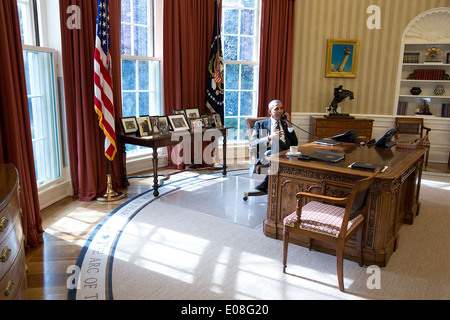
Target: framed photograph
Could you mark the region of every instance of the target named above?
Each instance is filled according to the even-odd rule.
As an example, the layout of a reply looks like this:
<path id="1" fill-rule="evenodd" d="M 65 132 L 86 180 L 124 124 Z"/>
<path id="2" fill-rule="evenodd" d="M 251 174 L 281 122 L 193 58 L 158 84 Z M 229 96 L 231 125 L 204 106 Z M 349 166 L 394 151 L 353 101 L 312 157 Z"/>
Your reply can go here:
<path id="1" fill-rule="evenodd" d="M 165 125 L 161 125 L 159 128 L 160 132 L 160 135 L 168 135 L 170 133 L 169 128 L 169 126 Z"/>
<path id="2" fill-rule="evenodd" d="M 215 122 L 215 126 L 218 127 L 222 127 L 222 124 L 220 114 L 216 114 L 218 113 L 214 114 L 213 115 Z"/>
<path id="3" fill-rule="evenodd" d="M 185 110 L 183 109 L 179 109 L 181 110 L 173 110 L 173 113 L 176 114 L 183 114 L 184 115 L 185 114 Z"/>
<path id="4" fill-rule="evenodd" d="M 184 109 L 186 117 L 189 118 L 201 118 L 199 108 L 187 108 L 185 109 Z"/>
<path id="5" fill-rule="evenodd" d="M 203 122 L 201 118 L 194 118 L 190 119 L 190 124 L 191 130 L 196 131 L 200 130 L 201 131 L 203 127 Z"/>
<path id="6" fill-rule="evenodd" d="M 326 77 L 347 78 L 356 78 L 357 70 L 357 66 L 359 47 L 359 40 L 330 39 L 328 39 L 327 53 L 326 68 Z"/>
<path id="7" fill-rule="evenodd" d="M 169 123 L 167 116 L 160 116 L 158 117 L 159 123 L 159 128 L 161 132 L 161 128 L 162 126 L 166 126 L 170 129 L 168 130 L 172 130 Z"/>
<path id="8" fill-rule="evenodd" d="M 189 130 L 189 126 L 188 124 L 185 116 L 181 114 L 170 114 L 172 115 L 167 115 L 169 122 L 170 123 L 172 127 L 174 132 L 177 131 L 185 130 Z"/>
<path id="9" fill-rule="evenodd" d="M 152 134 L 153 132 L 152 126 L 151 124 L 150 117 L 148 116 L 140 116 L 142 117 L 138 117 L 139 131 L 141 136 L 148 136 Z"/>
<path id="10" fill-rule="evenodd" d="M 450 52 L 447 53 L 446 63 L 449 64 L 450 64 Z"/>
<path id="11" fill-rule="evenodd" d="M 124 134 L 136 134 L 139 132 L 139 128 L 138 123 L 136 117 L 124 117 L 120 119 L 121 121 L 122 126 Z"/>
<path id="12" fill-rule="evenodd" d="M 202 115 L 201 117 L 205 125 L 205 128 L 210 128 L 212 127 L 210 119 L 208 115 Z"/>
<path id="13" fill-rule="evenodd" d="M 153 132 L 154 133 L 156 134 L 159 133 L 160 130 L 159 129 L 160 124 L 159 123 L 159 117 L 157 116 L 152 116 L 151 118 L 150 116 L 150 121 L 152 126 Z"/>
<path id="14" fill-rule="evenodd" d="M 211 123 L 211 127 L 215 127 L 216 126 L 215 123 L 215 119 L 214 115 L 209 115 L 210 123 Z"/>

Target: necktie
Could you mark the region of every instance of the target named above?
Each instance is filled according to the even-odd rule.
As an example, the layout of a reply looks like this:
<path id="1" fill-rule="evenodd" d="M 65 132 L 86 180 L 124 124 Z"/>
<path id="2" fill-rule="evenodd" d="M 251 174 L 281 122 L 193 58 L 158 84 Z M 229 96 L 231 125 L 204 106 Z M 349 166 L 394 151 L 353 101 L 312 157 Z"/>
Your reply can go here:
<path id="1" fill-rule="evenodd" d="M 276 123 L 276 128 L 279 132 L 280 128 L 280 125 L 278 121 Z"/>

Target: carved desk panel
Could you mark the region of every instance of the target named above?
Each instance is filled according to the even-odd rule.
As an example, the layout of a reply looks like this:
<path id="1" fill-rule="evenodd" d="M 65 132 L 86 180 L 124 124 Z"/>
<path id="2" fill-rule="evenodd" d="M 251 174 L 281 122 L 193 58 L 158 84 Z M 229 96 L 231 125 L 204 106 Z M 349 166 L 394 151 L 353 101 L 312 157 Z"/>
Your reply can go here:
<path id="1" fill-rule="evenodd" d="M 282 240 L 283 230 L 283 218 L 295 211 L 296 203 L 295 196 L 298 191 L 320 192 L 320 188 L 313 188 L 319 185 L 323 179 L 331 180 L 325 194 L 332 196 L 345 196 L 349 191 L 351 183 L 368 176 L 372 173 L 348 168 L 350 164 L 356 161 L 364 161 L 388 166 L 387 170 L 377 176 L 370 190 L 368 200 L 369 204 L 365 217 L 365 227 L 363 241 L 363 260 L 365 265 L 372 265 L 385 266 L 389 258 L 399 245 L 399 237 L 398 232 L 403 223 L 412 224 L 415 216 L 419 213 L 420 207 L 419 197 L 423 158 L 426 149 L 421 147 L 417 149 L 398 149 L 394 147 L 390 149 L 376 147 L 360 146 L 358 144 L 344 143 L 334 147 L 320 146 L 310 143 L 299 147 L 299 151 L 303 154 L 310 154 L 319 149 L 323 150 L 341 152 L 346 154 L 345 160 L 337 163 L 332 163 L 309 160 L 300 160 L 295 157 L 286 157 L 285 152 L 269 157 L 274 174 L 270 175 L 269 180 L 267 216 L 264 222 L 264 235 Z M 356 261 L 356 241 L 352 238 L 346 245 L 345 258 Z M 311 248 L 324 252 L 335 254 L 335 248 L 319 241 L 311 243 Z M 309 239 L 303 238 L 291 233 L 291 242 L 303 246 L 308 246 Z"/>

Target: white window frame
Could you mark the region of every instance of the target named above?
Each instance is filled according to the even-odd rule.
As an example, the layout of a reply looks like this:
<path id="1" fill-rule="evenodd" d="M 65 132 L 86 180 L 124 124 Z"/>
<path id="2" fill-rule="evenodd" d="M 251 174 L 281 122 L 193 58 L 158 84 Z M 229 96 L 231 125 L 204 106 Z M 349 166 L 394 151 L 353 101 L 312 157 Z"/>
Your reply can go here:
<path id="1" fill-rule="evenodd" d="M 160 82 L 159 86 L 160 102 L 160 114 L 163 109 L 163 85 L 162 81 L 163 77 L 162 72 L 162 32 L 157 34 L 156 30 L 162 29 L 162 3 L 157 0 L 155 1 L 149 1 L 150 5 L 147 6 L 147 14 L 149 18 L 147 28 L 148 26 L 148 32 L 153 34 L 153 41 L 149 41 L 148 53 L 153 55 L 149 56 L 121 55 L 121 64 L 123 60 L 144 61 L 158 61 L 160 64 Z M 149 161 L 152 157 L 152 152 L 151 148 L 147 148 L 141 147 L 140 152 L 131 154 L 127 153 L 126 161 L 127 165 L 127 173 L 132 174 L 137 172 L 149 170 L 152 166 L 149 166 Z M 121 22 L 121 24 L 131 25 L 131 44 L 132 52 L 134 52 L 134 30 L 133 26 L 145 26 L 140 24 L 134 23 L 134 19 L 132 15 L 130 22 Z M 159 155 L 158 157 L 160 166 L 168 165 L 166 148 L 160 148 L 158 151 Z M 146 90 L 141 90 L 136 86 L 136 90 L 124 90 L 122 85 L 122 95 L 124 92 L 139 91 L 137 92 Z M 133 16 L 133 1 L 131 1 L 130 11 Z M 151 10 L 153 10 L 153 14 L 150 14 Z"/>
<path id="2" fill-rule="evenodd" d="M 249 65 L 253 65 L 258 67 L 256 74 L 255 72 L 254 86 L 253 90 L 241 90 L 241 79 L 239 76 L 239 89 L 227 89 L 225 84 L 225 91 L 239 91 L 239 104 L 238 109 L 237 116 L 228 117 L 226 116 L 224 117 L 229 118 L 238 119 L 238 124 L 241 118 L 242 119 L 246 117 L 240 115 L 240 111 L 241 107 L 240 102 L 240 93 L 246 91 L 251 91 L 255 92 L 255 105 L 254 103 L 251 117 L 256 117 L 257 113 L 258 97 L 259 77 L 260 53 L 260 37 L 261 15 L 261 0 L 255 0 L 255 10 L 256 14 L 255 29 L 255 35 L 250 37 L 254 37 L 256 41 L 255 40 L 255 44 L 256 54 L 255 61 L 237 60 L 224 60 L 224 67 L 226 72 L 226 64 Z M 247 143 L 249 137 L 241 137 L 239 133 L 237 140 L 233 140 L 229 141 L 230 144 L 243 145 Z M 222 3 L 222 13 L 224 8 L 237 9 L 247 9 L 243 6 L 228 6 Z M 228 35 L 224 31 L 221 25 L 222 33 L 221 31 L 222 44 L 222 48 L 224 48 L 223 44 L 224 36 Z M 241 37 L 245 37 L 245 35 L 238 35 L 238 56 L 239 54 Z M 239 19 L 238 26 L 238 30 L 240 30 L 241 22 Z M 222 24 L 224 20 L 222 15 Z M 226 80 L 226 74 L 225 77 Z"/>

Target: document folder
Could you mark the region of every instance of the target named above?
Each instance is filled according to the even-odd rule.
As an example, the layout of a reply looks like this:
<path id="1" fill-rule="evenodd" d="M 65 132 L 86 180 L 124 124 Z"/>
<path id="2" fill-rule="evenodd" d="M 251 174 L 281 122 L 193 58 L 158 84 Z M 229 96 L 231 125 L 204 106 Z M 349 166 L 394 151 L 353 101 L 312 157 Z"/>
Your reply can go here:
<path id="1" fill-rule="evenodd" d="M 314 141 L 315 144 L 319 144 L 323 145 L 334 146 L 340 144 L 340 142 L 339 141 L 329 140 L 318 140 Z"/>
<path id="2" fill-rule="evenodd" d="M 369 171 L 373 171 L 377 168 L 380 168 L 382 173 L 383 172 L 387 169 L 387 166 L 382 165 L 364 162 L 353 162 L 349 167 L 353 169 L 365 170 Z"/>
<path id="3" fill-rule="evenodd" d="M 316 160 L 324 161 L 329 162 L 337 162 L 344 159 L 345 158 L 345 154 L 344 153 L 340 153 L 323 151 L 317 150 L 319 151 L 315 151 L 313 154 L 309 155 L 309 159 Z"/>

